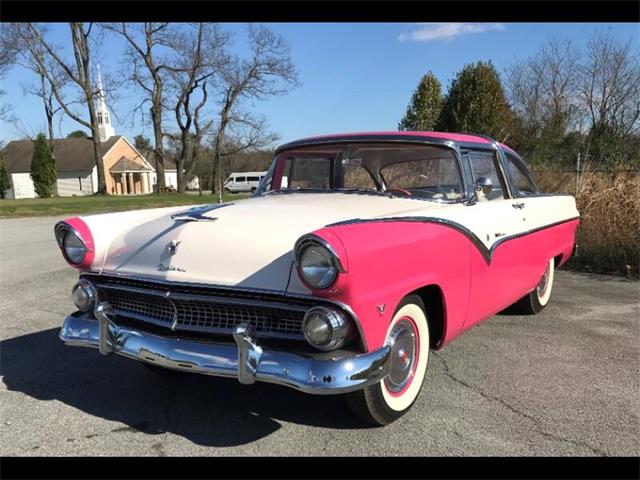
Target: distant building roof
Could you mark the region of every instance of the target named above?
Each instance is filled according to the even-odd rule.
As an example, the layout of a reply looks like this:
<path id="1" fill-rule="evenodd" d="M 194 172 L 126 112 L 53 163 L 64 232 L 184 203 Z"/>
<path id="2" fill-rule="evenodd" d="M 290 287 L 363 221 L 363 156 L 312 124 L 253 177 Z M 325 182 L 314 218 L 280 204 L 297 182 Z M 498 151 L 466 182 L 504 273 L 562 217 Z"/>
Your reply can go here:
<path id="1" fill-rule="evenodd" d="M 93 146 L 93 140 L 86 138 L 53 139 L 57 171 L 61 172 L 66 171 L 74 171 L 91 170 L 95 165 Z M 33 140 L 26 139 L 9 142 L 2 151 L 6 168 L 9 173 L 28 173 L 30 170 L 33 152 Z M 101 145 L 103 156 L 122 136 L 116 136 L 110 138 Z"/>
<path id="2" fill-rule="evenodd" d="M 137 171 L 152 171 L 147 167 L 135 162 L 125 157 L 122 157 L 108 170 L 112 173 L 119 173 Z"/>
<path id="3" fill-rule="evenodd" d="M 155 154 L 154 150 L 138 149 L 138 150 L 145 158 L 155 169 Z M 174 158 L 172 158 L 167 154 L 165 154 L 164 163 L 164 167 L 165 171 L 177 170 L 176 162 Z"/>

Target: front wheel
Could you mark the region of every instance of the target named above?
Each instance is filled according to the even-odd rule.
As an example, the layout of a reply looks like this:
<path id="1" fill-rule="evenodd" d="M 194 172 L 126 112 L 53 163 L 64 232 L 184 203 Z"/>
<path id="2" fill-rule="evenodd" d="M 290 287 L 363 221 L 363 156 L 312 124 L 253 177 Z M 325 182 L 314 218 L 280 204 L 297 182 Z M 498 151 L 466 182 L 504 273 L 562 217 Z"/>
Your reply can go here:
<path id="1" fill-rule="evenodd" d="M 553 285 L 555 268 L 555 261 L 552 257 L 548 263 L 544 272 L 538 284 L 535 289 L 516 303 L 515 306 L 519 311 L 525 314 L 538 314 L 549 302 Z"/>
<path id="2" fill-rule="evenodd" d="M 411 295 L 404 298 L 398 307 L 387 330 L 386 345 L 391 345 L 390 374 L 379 383 L 346 395 L 347 402 L 354 413 L 364 420 L 375 425 L 387 425 L 405 414 L 411 407 L 417 398 L 425 378 L 430 348 L 429 328 L 423 302 L 417 295 Z"/>

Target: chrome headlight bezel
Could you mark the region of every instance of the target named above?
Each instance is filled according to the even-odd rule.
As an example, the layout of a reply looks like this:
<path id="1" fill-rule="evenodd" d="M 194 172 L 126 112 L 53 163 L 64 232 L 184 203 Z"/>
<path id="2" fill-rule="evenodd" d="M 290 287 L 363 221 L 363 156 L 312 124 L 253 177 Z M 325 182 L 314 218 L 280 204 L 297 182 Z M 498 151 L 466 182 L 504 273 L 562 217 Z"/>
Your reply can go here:
<path id="1" fill-rule="evenodd" d="M 87 258 L 87 256 L 91 251 L 82 235 L 67 223 L 61 222 L 55 226 L 55 234 L 56 240 L 66 261 L 71 265 L 75 267 L 81 266 Z M 78 241 L 79 245 L 72 248 L 82 248 L 84 253 L 81 259 L 73 258 L 73 255 L 68 251 L 67 240 L 68 238 Z"/>
<path id="2" fill-rule="evenodd" d="M 323 239 L 315 235 L 310 234 L 302 237 L 297 241 L 294 248 L 296 269 L 299 277 L 305 286 L 313 290 L 326 290 L 334 285 L 340 273 L 346 272 L 338 256 L 330 244 Z M 309 253 L 311 248 L 316 249 L 316 253 L 320 253 L 327 260 L 332 271 L 328 278 L 323 278 L 321 282 L 314 282 L 308 272 L 306 272 L 303 263 L 305 253 Z"/>
<path id="3" fill-rule="evenodd" d="M 353 323 L 345 314 L 337 310 L 323 306 L 316 306 L 309 309 L 305 314 L 302 325 L 303 334 L 308 343 L 315 348 L 325 351 L 329 351 L 337 349 L 343 346 L 346 342 L 352 338 L 354 330 Z M 324 342 L 318 342 L 312 330 L 312 322 L 323 323 L 328 333 L 328 339 Z"/>
<path id="4" fill-rule="evenodd" d="M 95 305 L 97 294 L 95 288 L 91 282 L 85 279 L 80 279 L 74 286 L 72 289 L 72 299 L 75 305 L 78 310 L 83 312 L 87 312 L 93 309 Z M 82 294 L 85 300 L 84 304 L 77 301 L 77 293 Z"/>

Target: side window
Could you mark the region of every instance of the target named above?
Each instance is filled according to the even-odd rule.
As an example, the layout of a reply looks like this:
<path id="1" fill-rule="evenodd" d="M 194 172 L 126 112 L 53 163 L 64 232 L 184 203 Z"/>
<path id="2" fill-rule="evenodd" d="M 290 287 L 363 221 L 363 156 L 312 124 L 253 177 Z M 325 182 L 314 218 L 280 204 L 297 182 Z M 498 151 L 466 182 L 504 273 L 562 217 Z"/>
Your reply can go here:
<path id="1" fill-rule="evenodd" d="M 237 183 L 246 182 L 246 177 L 236 177 L 235 180 Z"/>
<path id="2" fill-rule="evenodd" d="M 493 185 L 492 191 L 487 195 L 480 194 L 479 200 L 488 200 L 503 199 L 504 195 L 499 174 L 496 167 L 496 160 L 494 152 L 469 151 L 465 153 L 468 155 L 474 182 L 481 177 L 486 177 L 490 179 Z"/>
<path id="3" fill-rule="evenodd" d="M 247 177 L 249 182 L 257 182 L 261 179 L 260 178 L 256 176 L 251 176 L 253 177 Z"/>
<path id="4" fill-rule="evenodd" d="M 331 182 L 331 164 L 332 160 L 328 158 L 308 157 L 294 157 L 292 158 L 287 158 L 283 173 L 281 188 L 289 188 L 293 189 L 300 188 L 310 188 L 325 189 L 330 188 Z"/>
<path id="5" fill-rule="evenodd" d="M 525 195 L 537 194 L 538 190 L 534 183 L 530 180 L 515 159 L 508 153 L 505 155 L 506 159 L 506 168 L 512 187 L 518 194 Z"/>

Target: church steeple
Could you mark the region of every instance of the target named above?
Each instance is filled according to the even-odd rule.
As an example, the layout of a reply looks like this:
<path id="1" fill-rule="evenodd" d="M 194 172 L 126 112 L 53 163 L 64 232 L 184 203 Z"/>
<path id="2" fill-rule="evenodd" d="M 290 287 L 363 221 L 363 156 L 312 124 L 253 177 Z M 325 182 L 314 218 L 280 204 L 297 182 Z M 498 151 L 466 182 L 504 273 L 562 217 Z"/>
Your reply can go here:
<path id="1" fill-rule="evenodd" d="M 99 65 L 97 65 L 97 85 L 98 89 L 97 98 L 97 108 L 96 112 L 99 132 L 101 142 L 105 142 L 105 141 L 116 134 L 111 124 L 110 114 L 107 108 L 103 89 Z"/>

